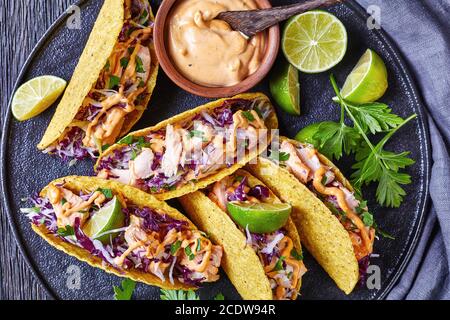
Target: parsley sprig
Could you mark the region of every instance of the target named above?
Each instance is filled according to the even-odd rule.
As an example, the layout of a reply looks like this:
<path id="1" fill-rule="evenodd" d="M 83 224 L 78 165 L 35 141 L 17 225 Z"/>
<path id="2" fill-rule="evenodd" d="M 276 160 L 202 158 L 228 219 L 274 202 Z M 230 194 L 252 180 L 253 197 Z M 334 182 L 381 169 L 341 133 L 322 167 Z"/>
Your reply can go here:
<path id="1" fill-rule="evenodd" d="M 415 163 L 413 159 L 408 158 L 409 152 L 394 153 L 384 149 L 385 145 L 396 132 L 410 121 L 416 118 L 416 113 L 405 119 L 393 114 L 391 109 L 385 104 L 379 102 L 357 105 L 349 102 L 342 98 L 334 76 L 330 75 L 330 80 L 337 97 L 334 99 L 341 107 L 340 123 L 328 121 L 321 123 L 313 138 L 320 142 L 318 147 L 322 153 L 331 158 L 340 159 L 344 152 L 348 155 L 355 152 L 357 163 L 352 167 L 357 170 L 351 175 L 356 189 L 374 182 L 378 183 L 376 194 L 377 200 L 381 205 L 389 207 L 399 207 L 406 193 L 401 186 L 411 183 L 411 177 L 407 174 L 399 171 Z M 369 132 L 373 134 L 384 132 L 387 133 L 382 140 L 374 145 L 368 137 Z M 355 126 L 348 126 L 345 122 L 346 114 Z"/>
<path id="2" fill-rule="evenodd" d="M 136 282 L 130 279 L 126 278 L 121 282 L 121 286 L 113 286 L 114 294 L 114 299 L 117 300 L 131 300 L 132 295 L 134 291 L 136 284 Z"/>

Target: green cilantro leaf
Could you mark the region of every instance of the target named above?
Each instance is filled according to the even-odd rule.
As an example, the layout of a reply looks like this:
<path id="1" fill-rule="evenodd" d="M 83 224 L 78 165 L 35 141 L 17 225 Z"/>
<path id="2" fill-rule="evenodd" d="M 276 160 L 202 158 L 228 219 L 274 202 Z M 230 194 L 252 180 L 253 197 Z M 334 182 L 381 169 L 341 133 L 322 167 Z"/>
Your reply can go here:
<path id="1" fill-rule="evenodd" d="M 121 282 L 121 286 L 113 286 L 114 294 L 114 299 L 117 300 L 131 300 L 132 295 L 136 285 L 136 282 L 130 279 L 126 278 Z"/>

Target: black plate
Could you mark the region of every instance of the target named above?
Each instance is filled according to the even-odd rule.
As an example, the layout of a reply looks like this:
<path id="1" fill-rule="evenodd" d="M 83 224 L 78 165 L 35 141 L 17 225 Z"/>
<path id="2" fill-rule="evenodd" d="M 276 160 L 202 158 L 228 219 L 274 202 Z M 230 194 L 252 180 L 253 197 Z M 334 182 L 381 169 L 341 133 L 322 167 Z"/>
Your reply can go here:
<path id="1" fill-rule="evenodd" d="M 407 195 L 401 209 L 388 209 L 379 207 L 374 200 L 374 188 L 368 188 L 364 190 L 371 209 L 380 225 L 396 237 L 395 241 L 383 239 L 376 242 L 375 252 L 381 255 L 371 261 L 381 269 L 381 288 L 371 290 L 361 287 L 349 296 L 344 295 L 310 256 L 306 253 L 305 262 L 309 270 L 304 278 L 302 293 L 303 299 L 379 299 L 385 297 L 402 272 L 416 244 L 427 207 L 430 166 L 429 139 L 425 113 L 416 88 L 404 62 L 384 31 L 368 30 L 366 24 L 367 16 L 363 9 L 354 2 L 348 2 L 330 9 L 345 25 L 349 34 L 349 45 L 347 54 L 342 62 L 332 71 L 341 83 L 362 54 L 368 47 L 378 51 L 388 67 L 390 88 L 383 100 L 391 106 L 395 112 L 405 117 L 413 113 L 418 113 L 418 119 L 397 134 L 388 147 L 394 151 L 409 150 L 416 164 L 408 169 L 414 182 L 406 187 Z M 36 147 L 54 111 L 53 107 L 37 118 L 21 123 L 13 120 L 10 112 L 6 118 L 1 145 L 2 157 L 1 175 L 3 192 L 3 200 L 16 239 L 33 272 L 52 297 L 64 299 L 111 299 L 113 294 L 112 286 L 120 283 L 119 278 L 93 268 L 52 248 L 33 232 L 28 221 L 19 211 L 21 199 L 39 190 L 54 178 L 71 174 L 92 175 L 92 162 L 85 161 L 70 168 L 58 159 L 39 153 Z M 69 80 L 95 20 L 102 0 L 81 1 L 82 30 L 69 30 L 65 25 L 67 14 L 60 17 L 37 45 L 24 67 L 16 85 L 36 76 L 50 74 Z M 301 75 L 302 117 L 291 117 L 279 111 L 281 133 L 292 136 L 301 128 L 313 122 L 338 119 L 338 109 L 329 101 L 333 95 L 327 72 L 319 75 Z M 147 127 L 187 109 L 205 103 L 205 99 L 188 94 L 174 85 L 161 71 L 158 82 L 148 110 L 135 128 Z M 201 297 L 207 299 L 221 291 L 227 299 L 240 298 L 225 276 L 218 283 L 206 286 L 200 290 Z M 81 290 L 71 289 L 67 285 L 70 265 L 79 266 L 81 273 Z M 159 289 L 139 284 L 134 296 L 139 299 L 159 299 Z M 350 173 L 350 161 L 338 163 L 346 174 Z M 254 89 L 268 92 L 267 80 Z M 274 6 L 298 1 L 274 1 Z M 160 1 L 151 1 L 154 9 Z"/>

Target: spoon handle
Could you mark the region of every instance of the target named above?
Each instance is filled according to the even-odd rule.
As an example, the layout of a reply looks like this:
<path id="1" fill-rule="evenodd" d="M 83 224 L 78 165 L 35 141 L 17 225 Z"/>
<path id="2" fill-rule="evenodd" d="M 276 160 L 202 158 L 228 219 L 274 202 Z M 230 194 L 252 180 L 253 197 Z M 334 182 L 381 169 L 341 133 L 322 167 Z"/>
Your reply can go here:
<path id="1" fill-rule="evenodd" d="M 333 5 L 344 0 L 314 0 L 306 2 L 283 6 L 266 9 L 243 11 L 231 11 L 223 12 L 218 15 L 218 19 L 224 20 L 228 22 L 234 30 L 238 30 L 244 33 L 248 36 L 252 36 L 268 28 L 297 14 L 321 7 Z"/>

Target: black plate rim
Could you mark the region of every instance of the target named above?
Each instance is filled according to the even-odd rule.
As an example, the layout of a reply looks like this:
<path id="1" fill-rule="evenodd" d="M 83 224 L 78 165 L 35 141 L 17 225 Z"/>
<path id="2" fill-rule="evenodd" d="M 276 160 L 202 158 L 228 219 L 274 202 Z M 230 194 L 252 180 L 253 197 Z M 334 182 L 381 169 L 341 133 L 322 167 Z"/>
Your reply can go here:
<path id="1" fill-rule="evenodd" d="M 383 29 L 375 29 L 374 31 L 379 39 L 385 44 L 394 56 L 395 63 L 397 64 L 408 84 L 411 90 L 412 96 L 418 108 L 419 114 L 418 121 L 424 133 L 424 145 L 426 152 L 424 167 L 425 175 L 424 192 L 421 200 L 422 206 L 414 235 L 410 240 L 408 246 L 401 263 L 396 272 L 392 274 L 385 289 L 377 294 L 376 299 L 380 300 L 386 297 L 402 274 L 413 254 L 423 230 L 426 213 L 430 207 L 430 200 L 429 187 L 431 175 L 431 156 L 430 133 L 427 121 L 428 113 L 425 105 L 422 100 L 420 92 L 411 73 L 405 60 L 399 50 L 394 44 L 395 43 Z M 3 208 L 7 215 L 10 228 L 21 253 L 28 267 L 34 276 L 39 282 L 49 297 L 54 300 L 59 299 L 52 290 L 47 282 L 39 272 L 34 262 L 29 258 L 28 251 L 24 243 L 24 239 L 15 224 L 11 209 L 6 181 L 6 164 L 5 160 L 7 145 L 9 138 L 9 129 L 12 118 L 11 105 L 12 99 L 11 95 L 3 125 L 0 149 L 0 159 L 1 163 L 0 172 L 1 191 Z M 39 40 L 29 55 L 19 73 L 12 92 L 15 92 L 22 83 L 26 71 L 33 60 L 36 54 L 43 46 L 52 34 L 70 15 L 66 9 L 52 24 Z M 368 15 L 362 6 L 353 0 L 342 3 L 342 4 L 349 7 L 363 21 L 367 19 Z M 80 6 L 89 0 L 78 0 L 71 5 Z"/>

